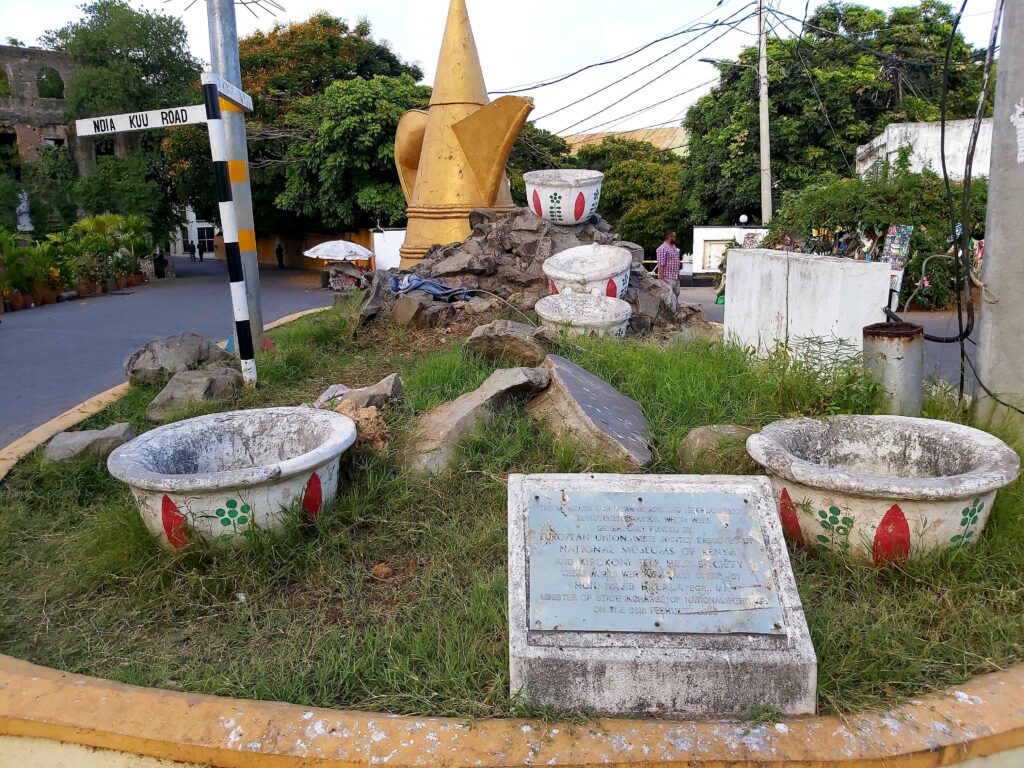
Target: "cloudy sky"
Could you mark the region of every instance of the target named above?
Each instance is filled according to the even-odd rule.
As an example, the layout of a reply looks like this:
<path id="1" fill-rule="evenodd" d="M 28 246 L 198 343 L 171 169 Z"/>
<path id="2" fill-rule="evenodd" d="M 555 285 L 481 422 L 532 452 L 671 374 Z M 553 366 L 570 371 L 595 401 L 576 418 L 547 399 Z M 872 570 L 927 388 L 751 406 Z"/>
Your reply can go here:
<path id="1" fill-rule="evenodd" d="M 488 87 L 496 91 L 550 79 L 633 50 L 661 36 L 713 21 L 741 22 L 733 29 L 696 30 L 656 45 L 617 64 L 596 68 L 559 84 L 529 92 L 537 102 L 533 116 L 540 126 L 559 133 L 640 128 L 679 120 L 690 102 L 708 90 L 716 72 L 712 66 L 696 61 L 700 57 L 730 58 L 755 41 L 757 18 L 746 18 L 756 6 L 743 0 L 655 0 L 518 0 L 508 3 L 491 0 L 467 0 Z M 283 21 L 303 19 L 320 9 L 348 19 L 369 18 L 377 38 L 388 40 L 402 57 L 420 64 L 431 82 L 449 0 L 279 0 L 288 12 L 273 18 L 257 10 L 257 19 L 244 7 L 237 7 L 239 34 L 244 35 Z M 78 18 L 77 0 L 0 0 L 0 35 L 34 43 L 42 32 Z M 194 54 L 206 62 L 209 54 L 204 2 L 200 0 L 187 10 L 190 0 L 148 1 L 130 0 L 132 4 L 182 16 Z M 980 47 L 987 39 L 995 0 L 971 0 L 962 26 L 969 40 Z M 770 7 L 799 18 L 803 16 L 803 0 L 769 0 Z M 646 69 L 576 105 L 567 106 L 646 65 Z M 769 19 L 776 35 L 789 35 L 776 16 Z M 860 0 L 865 5 L 885 9 L 895 3 L 876 0 Z M 800 22 L 788 20 L 794 31 Z"/>

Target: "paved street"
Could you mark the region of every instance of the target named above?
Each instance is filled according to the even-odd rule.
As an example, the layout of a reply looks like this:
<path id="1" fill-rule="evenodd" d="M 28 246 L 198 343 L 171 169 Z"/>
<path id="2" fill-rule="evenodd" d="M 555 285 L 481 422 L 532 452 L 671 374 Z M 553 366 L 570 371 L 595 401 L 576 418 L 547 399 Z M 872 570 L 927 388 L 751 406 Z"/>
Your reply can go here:
<path id="1" fill-rule="evenodd" d="M 149 340 L 191 330 L 219 341 L 232 333 L 232 317 L 225 263 L 209 261 L 199 263 L 176 259 L 177 279 L 157 281 L 119 292 L 0 316 L 0 447 L 33 428 L 95 394 L 124 381 L 122 366 L 124 358 Z M 334 295 L 319 289 L 319 275 L 308 271 L 261 269 L 264 321 L 268 322 L 296 311 L 332 304 Z"/>
<path id="2" fill-rule="evenodd" d="M 935 375 L 955 384 L 959 382 L 959 344 L 941 344 L 925 341 L 925 377 Z M 955 312 L 910 312 L 905 316 L 908 321 L 921 325 L 925 328 L 926 333 L 937 336 L 948 336 L 957 334 L 957 321 Z M 683 300 L 692 303 L 702 304 L 706 318 L 715 322 L 724 322 L 724 306 L 715 304 L 715 289 L 708 287 L 683 288 Z M 975 360 L 976 347 L 969 341 L 966 349 L 970 359 Z M 968 385 L 971 375 L 968 369 Z"/>

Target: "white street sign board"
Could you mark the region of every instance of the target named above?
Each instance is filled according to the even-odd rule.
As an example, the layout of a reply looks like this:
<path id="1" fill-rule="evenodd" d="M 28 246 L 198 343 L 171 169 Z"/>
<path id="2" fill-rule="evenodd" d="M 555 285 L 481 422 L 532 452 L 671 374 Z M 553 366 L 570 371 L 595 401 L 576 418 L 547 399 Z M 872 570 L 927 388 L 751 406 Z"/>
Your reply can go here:
<path id="1" fill-rule="evenodd" d="M 79 137 L 171 127 L 194 124 L 201 124 L 206 122 L 205 106 L 201 104 L 189 106 L 83 119 L 76 121 L 76 132 Z"/>
<path id="2" fill-rule="evenodd" d="M 220 96 L 242 108 L 247 111 L 252 111 L 253 107 L 253 103 L 251 97 L 239 88 L 229 82 L 221 76 L 210 72 L 204 72 L 201 76 L 201 80 L 202 84 L 213 84 L 217 86 Z"/>

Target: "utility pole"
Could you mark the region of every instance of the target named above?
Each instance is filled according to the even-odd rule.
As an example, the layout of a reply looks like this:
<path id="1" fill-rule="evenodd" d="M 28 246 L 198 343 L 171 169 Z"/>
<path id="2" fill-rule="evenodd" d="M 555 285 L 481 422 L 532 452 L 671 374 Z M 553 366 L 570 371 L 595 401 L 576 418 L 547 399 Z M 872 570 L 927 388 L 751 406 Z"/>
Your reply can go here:
<path id="1" fill-rule="evenodd" d="M 764 0 L 759 0 L 759 63 L 758 67 L 759 85 L 759 113 L 761 213 L 762 225 L 767 225 L 773 217 L 769 122 L 767 52 L 766 12 Z"/>
<path id="2" fill-rule="evenodd" d="M 259 350 L 263 344 L 263 325 L 259 271 L 254 226 L 244 113 L 240 107 L 222 100 L 221 107 L 227 141 L 228 168 L 236 216 L 238 239 L 244 276 L 245 291 L 254 346 Z M 238 88 L 242 87 L 234 0 L 207 0 L 209 34 L 212 72 L 220 76 Z"/>
<path id="3" fill-rule="evenodd" d="M 1024 426 L 1024 416 L 1000 404 L 983 390 L 982 384 L 999 399 L 1017 408 L 1024 408 L 1024 308 L 1020 298 L 1024 293 L 1024 261 L 1020 254 L 1020 243 L 1024 241 L 1024 219 L 1020 208 L 1024 195 L 1024 41 L 1024 3 L 1012 0 L 1005 4 L 993 120 L 993 129 L 985 237 L 985 250 L 982 279 L 999 299 L 995 303 L 981 302 L 979 330 L 978 369 L 980 384 L 975 387 L 977 414 L 983 419 L 1011 422 L 1016 427 Z"/>

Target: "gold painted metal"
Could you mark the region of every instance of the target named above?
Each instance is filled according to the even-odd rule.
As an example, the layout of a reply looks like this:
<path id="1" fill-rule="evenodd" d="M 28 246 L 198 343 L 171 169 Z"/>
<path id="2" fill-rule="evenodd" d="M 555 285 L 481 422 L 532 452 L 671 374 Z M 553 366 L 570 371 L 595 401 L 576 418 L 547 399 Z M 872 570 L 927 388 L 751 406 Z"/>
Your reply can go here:
<path id="1" fill-rule="evenodd" d="M 489 102 L 465 0 L 451 0 L 429 109 L 406 112 L 399 124 L 395 144 L 395 159 L 407 205 L 408 223 L 405 242 L 400 250 L 404 269 L 415 265 L 432 245 L 463 241 L 470 233 L 468 213 L 477 208 L 500 210 L 514 207 L 504 167 L 515 141 L 533 107 L 533 100 L 509 95 Z"/>

